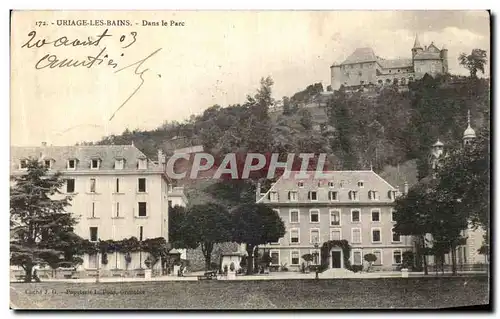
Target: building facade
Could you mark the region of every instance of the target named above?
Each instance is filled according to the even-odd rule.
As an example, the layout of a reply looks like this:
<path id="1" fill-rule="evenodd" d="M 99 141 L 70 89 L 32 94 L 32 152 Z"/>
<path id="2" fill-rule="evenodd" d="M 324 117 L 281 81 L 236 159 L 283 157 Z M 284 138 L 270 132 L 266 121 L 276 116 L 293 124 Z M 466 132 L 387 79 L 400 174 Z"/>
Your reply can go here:
<path id="1" fill-rule="evenodd" d="M 358 48 L 343 62 L 339 64 L 334 64 L 330 67 L 331 71 L 331 86 L 333 90 L 338 90 L 342 84 L 347 87 L 355 86 L 374 85 L 380 86 L 396 84 L 404 86 L 409 82 L 422 78 L 426 73 L 433 76 L 440 74 L 444 74 L 448 72 L 448 50 L 444 47 L 440 50 L 433 42 L 428 46 L 422 47 L 417 35 L 414 44 L 411 50 L 411 58 L 399 59 L 385 59 L 380 57 L 375 54 L 372 48 Z"/>
<path id="2" fill-rule="evenodd" d="M 329 240 L 347 240 L 352 248 L 349 258 L 352 265 L 364 265 L 364 255 L 371 253 L 378 257 L 373 267 L 380 270 L 393 270 L 401 264 L 403 252 L 413 249 L 411 238 L 394 234 L 392 230 L 395 224 L 393 217 L 393 207 L 395 198 L 400 195 L 398 190 L 390 185 L 373 171 L 333 171 L 325 173 L 333 175 L 331 179 L 316 179 L 313 172 L 308 172 L 313 175 L 306 179 L 298 178 L 298 172 L 292 172 L 289 178 L 282 177 L 265 193 L 261 194 L 260 189 L 257 190 L 257 202 L 267 204 L 277 211 L 286 225 L 286 234 L 278 242 L 258 247 L 269 252 L 274 266 L 284 266 L 293 271 L 299 271 L 303 261 L 302 255 L 318 252 L 322 245 Z M 329 256 L 329 268 L 344 268 L 343 253 L 340 249 L 333 248 Z"/>
<path id="3" fill-rule="evenodd" d="M 165 159 L 162 151 L 158 152 L 159 162 L 153 162 L 133 145 L 67 146 L 11 147 L 11 176 L 26 174 L 27 161 L 31 158 L 38 159 L 52 172 L 61 172 L 66 182 L 61 190 L 62 196 L 71 195 L 73 199 L 66 210 L 74 215 L 78 221 L 74 228 L 76 234 L 93 242 L 101 240 L 120 240 L 134 236 L 140 240 L 163 237 L 168 241 L 168 196 L 174 189 L 169 186 L 164 170 Z M 125 255 L 119 253 L 109 253 L 107 265 L 98 265 L 98 255 L 84 255 L 82 266 L 84 270 L 99 268 L 126 269 Z M 131 262 L 127 265 L 128 269 L 144 268 L 145 255 L 141 253 L 134 253 Z"/>

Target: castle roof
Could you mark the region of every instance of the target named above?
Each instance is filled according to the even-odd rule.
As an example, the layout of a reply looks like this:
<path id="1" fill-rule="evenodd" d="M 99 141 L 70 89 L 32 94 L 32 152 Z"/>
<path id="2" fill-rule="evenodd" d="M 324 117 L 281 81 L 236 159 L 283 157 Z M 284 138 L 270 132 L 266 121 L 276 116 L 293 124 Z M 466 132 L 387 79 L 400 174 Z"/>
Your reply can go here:
<path id="1" fill-rule="evenodd" d="M 414 59 L 417 60 L 440 60 L 441 58 L 439 53 L 435 52 L 431 52 L 423 51 L 425 52 L 421 52 L 415 55 Z"/>
<path id="2" fill-rule="evenodd" d="M 67 161 L 76 159 L 79 163 L 76 170 L 90 170 L 90 161 L 97 158 L 101 161 L 99 166 L 101 170 L 114 170 L 115 159 L 124 159 L 124 164 L 123 171 L 137 170 L 137 159 L 147 157 L 138 149 L 132 145 L 93 145 L 89 146 L 49 146 L 27 147 L 21 147 L 11 146 L 10 158 L 11 171 L 15 171 L 19 169 L 19 161 L 25 159 L 33 158 L 40 159 L 49 159 L 53 161 L 51 169 L 57 171 L 67 171 Z M 161 167 L 148 160 L 148 170 L 157 170 L 162 171 Z"/>
<path id="3" fill-rule="evenodd" d="M 394 59 L 390 60 L 380 59 L 379 57 L 378 63 L 384 68 L 402 68 L 411 67 L 412 65 L 412 60 L 410 59 Z"/>
<path id="4" fill-rule="evenodd" d="M 341 64 L 343 65 L 348 64 L 352 64 L 368 62 L 373 62 L 377 61 L 377 58 L 372 48 L 366 47 L 364 48 L 358 48 Z"/>

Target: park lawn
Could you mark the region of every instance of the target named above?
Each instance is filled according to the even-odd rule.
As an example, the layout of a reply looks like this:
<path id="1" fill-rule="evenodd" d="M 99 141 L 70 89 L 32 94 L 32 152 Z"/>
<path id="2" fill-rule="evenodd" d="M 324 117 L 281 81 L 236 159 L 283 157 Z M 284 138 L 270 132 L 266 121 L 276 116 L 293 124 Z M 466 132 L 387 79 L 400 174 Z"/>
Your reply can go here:
<path id="1" fill-rule="evenodd" d="M 209 281 L 102 283 L 83 283 L 75 284 L 48 282 L 26 284 L 22 283 L 11 283 L 11 308 L 16 309 L 121 309 L 125 308 L 146 309 L 331 309 L 347 309 L 378 308 L 382 309 L 399 308 L 442 308 L 489 304 L 489 282 L 486 276 L 471 277 L 386 278 L 374 279 L 291 280 L 243 281 Z M 75 292 L 82 293 L 89 290 L 93 293 L 74 295 Z M 95 290 L 106 293 L 95 294 Z"/>

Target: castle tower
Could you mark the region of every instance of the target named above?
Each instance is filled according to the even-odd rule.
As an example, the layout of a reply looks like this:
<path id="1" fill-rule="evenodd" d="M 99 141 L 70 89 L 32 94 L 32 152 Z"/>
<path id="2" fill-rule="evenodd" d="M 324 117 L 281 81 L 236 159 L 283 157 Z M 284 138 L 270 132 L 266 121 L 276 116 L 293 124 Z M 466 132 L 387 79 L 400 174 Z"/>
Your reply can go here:
<path id="1" fill-rule="evenodd" d="M 448 73 L 448 50 L 443 44 L 443 46 L 440 52 L 440 56 L 442 61 L 443 68 L 443 72 L 444 74 Z"/>
<path id="2" fill-rule="evenodd" d="M 476 135 L 474 129 L 472 129 L 470 122 L 470 110 L 468 110 L 468 116 L 467 121 L 468 125 L 463 135 L 464 146 L 470 145 L 472 142 L 476 137 Z"/>
<path id="3" fill-rule="evenodd" d="M 418 34 L 416 34 L 414 44 L 412 50 L 411 48 L 412 54 L 412 59 L 414 58 L 416 54 L 422 52 L 423 50 L 421 46 L 418 38 Z"/>

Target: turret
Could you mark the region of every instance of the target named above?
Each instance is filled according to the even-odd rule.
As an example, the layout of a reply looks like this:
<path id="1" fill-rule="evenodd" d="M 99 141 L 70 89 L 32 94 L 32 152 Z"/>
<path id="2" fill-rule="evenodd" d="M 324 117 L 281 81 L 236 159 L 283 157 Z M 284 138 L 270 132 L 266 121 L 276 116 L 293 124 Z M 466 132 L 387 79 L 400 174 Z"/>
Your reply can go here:
<path id="1" fill-rule="evenodd" d="M 464 146 L 469 145 L 473 142 L 472 141 L 476 138 L 476 135 L 474 129 L 472 129 L 470 122 L 470 109 L 468 112 L 467 123 L 467 127 L 463 135 Z"/>
<path id="2" fill-rule="evenodd" d="M 440 56 L 442 61 L 443 68 L 443 72 L 444 74 L 448 73 L 448 50 L 443 44 L 443 47 L 440 52 Z"/>
<path id="3" fill-rule="evenodd" d="M 422 48 L 419 41 L 418 36 L 418 34 L 416 34 L 414 43 L 413 47 L 411 51 L 412 51 L 412 58 L 414 58 L 416 54 L 422 52 Z"/>

